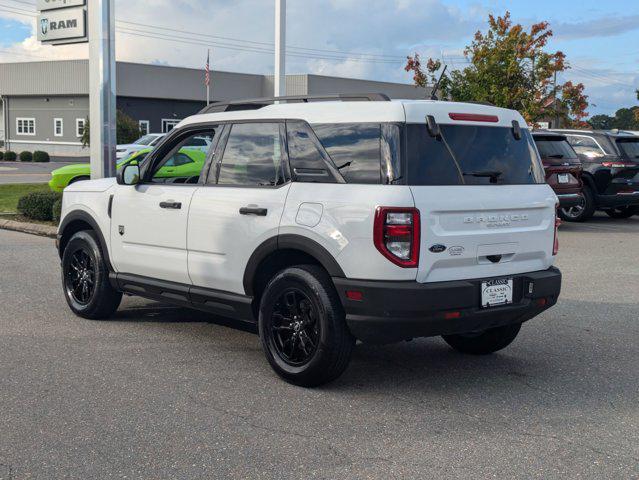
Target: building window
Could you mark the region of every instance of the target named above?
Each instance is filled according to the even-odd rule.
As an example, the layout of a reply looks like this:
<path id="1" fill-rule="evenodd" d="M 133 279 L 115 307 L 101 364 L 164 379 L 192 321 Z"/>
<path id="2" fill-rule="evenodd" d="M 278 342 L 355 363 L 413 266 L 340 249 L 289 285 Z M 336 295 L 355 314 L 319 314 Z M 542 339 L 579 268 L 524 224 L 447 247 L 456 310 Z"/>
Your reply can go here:
<path id="1" fill-rule="evenodd" d="M 18 135 L 23 135 L 36 136 L 36 126 L 34 118 L 17 118 L 16 121 L 17 126 L 16 130 Z"/>
<path id="2" fill-rule="evenodd" d="M 181 119 L 162 119 L 162 133 L 166 133 L 170 132 L 173 128 L 181 122 Z"/>
<path id="3" fill-rule="evenodd" d="M 63 119 L 61 118 L 55 118 L 54 121 L 54 136 L 57 137 L 62 137 L 63 135 Z"/>
<path id="4" fill-rule="evenodd" d="M 149 122 L 148 120 L 140 120 L 139 123 L 139 127 L 141 135 L 146 135 L 148 134 L 150 129 Z"/>
<path id="5" fill-rule="evenodd" d="M 76 121 L 76 136 L 80 138 L 81 137 L 83 136 L 84 130 L 85 128 L 86 120 L 81 118 L 77 118 Z"/>

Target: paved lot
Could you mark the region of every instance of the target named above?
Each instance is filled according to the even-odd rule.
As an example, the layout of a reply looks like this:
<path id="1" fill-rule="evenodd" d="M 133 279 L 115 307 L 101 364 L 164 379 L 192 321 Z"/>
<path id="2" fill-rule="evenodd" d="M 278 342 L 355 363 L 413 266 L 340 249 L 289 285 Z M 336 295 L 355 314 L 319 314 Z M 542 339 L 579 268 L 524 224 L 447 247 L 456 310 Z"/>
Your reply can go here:
<path id="1" fill-rule="evenodd" d="M 384 347 L 358 345 L 350 368 L 339 381 L 318 390 L 303 390 L 278 381 L 264 360 L 255 334 L 221 325 L 219 318 L 128 297 L 114 321 L 92 322 L 71 316 L 60 292 L 58 264 L 51 240 L 0 230 L 0 479 L 45 478 L 238 478 L 639 478 L 639 218 L 621 222 L 600 216 L 589 224 L 562 226 L 559 266 L 564 270 L 565 285 L 560 304 L 525 326 L 517 342 L 497 356 L 476 358 L 453 353 L 440 339 L 426 339 Z"/>
<path id="2" fill-rule="evenodd" d="M 51 178 L 50 173 L 54 170 L 70 164 L 69 162 L 30 163 L 14 162 L 0 162 L 0 184 L 31 183 L 47 183 Z"/>

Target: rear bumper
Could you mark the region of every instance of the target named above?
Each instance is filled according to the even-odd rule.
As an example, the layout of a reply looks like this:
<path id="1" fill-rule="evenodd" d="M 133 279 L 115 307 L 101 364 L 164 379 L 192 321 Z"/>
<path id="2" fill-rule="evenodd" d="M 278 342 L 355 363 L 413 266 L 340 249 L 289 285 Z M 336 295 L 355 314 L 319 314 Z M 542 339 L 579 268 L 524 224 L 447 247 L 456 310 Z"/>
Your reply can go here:
<path id="1" fill-rule="evenodd" d="M 583 202 L 583 198 L 582 194 L 576 193 L 571 194 L 557 194 L 560 204 L 560 208 L 568 208 L 573 207 L 579 205 Z"/>
<path id="2" fill-rule="evenodd" d="M 509 324 L 524 322 L 536 316 L 556 303 L 561 290 L 561 272 L 553 267 L 547 270 L 512 276 L 514 289 L 513 304 L 482 310 L 480 296 L 481 282 L 488 279 L 429 283 L 369 281 L 338 278 L 333 279 L 345 309 L 347 323 L 353 335 L 363 341 L 377 343 L 390 343 L 412 338 L 472 332 Z M 346 292 L 351 290 L 363 292 L 363 301 L 347 299 Z M 459 317 L 451 318 L 450 312 L 459 312 Z"/>
<path id="3" fill-rule="evenodd" d="M 623 193 L 612 195 L 597 195 L 597 208 L 606 208 L 621 207 L 628 206 L 639 205 L 639 190 L 631 193 Z"/>

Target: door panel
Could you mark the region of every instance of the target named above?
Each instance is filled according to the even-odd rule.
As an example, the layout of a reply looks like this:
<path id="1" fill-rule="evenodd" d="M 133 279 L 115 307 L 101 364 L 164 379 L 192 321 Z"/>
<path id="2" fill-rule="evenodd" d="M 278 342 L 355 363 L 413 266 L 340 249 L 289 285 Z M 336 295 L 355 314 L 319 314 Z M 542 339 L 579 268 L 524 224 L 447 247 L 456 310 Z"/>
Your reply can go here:
<path id="1" fill-rule="evenodd" d="M 147 184 L 136 186 L 118 185 L 113 199 L 111 230 L 112 260 L 118 271 L 181 283 L 191 283 L 188 275 L 186 242 L 188 211 L 192 196 L 198 187 L 194 185 Z M 161 203 L 165 204 L 163 209 Z"/>
<path id="2" fill-rule="evenodd" d="M 290 184 L 277 188 L 253 188 L 205 186 L 196 191 L 191 202 L 188 231 L 188 261 L 189 273 L 194 285 L 220 290 L 244 294 L 243 279 L 245 269 L 251 255 L 259 245 L 269 238 L 277 236 L 278 230 Z M 256 214 L 241 214 L 239 210 L 246 207 L 253 209 L 266 209 L 266 215 Z"/>

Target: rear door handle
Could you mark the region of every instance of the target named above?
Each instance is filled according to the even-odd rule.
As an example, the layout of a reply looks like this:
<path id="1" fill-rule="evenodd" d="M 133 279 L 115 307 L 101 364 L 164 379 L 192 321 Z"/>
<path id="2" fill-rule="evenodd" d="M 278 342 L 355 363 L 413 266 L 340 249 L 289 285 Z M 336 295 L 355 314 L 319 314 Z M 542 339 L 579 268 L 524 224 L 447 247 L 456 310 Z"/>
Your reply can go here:
<path id="1" fill-rule="evenodd" d="M 182 202 L 173 202 L 169 201 L 167 202 L 160 202 L 159 206 L 164 209 L 181 209 L 182 204 L 180 203 Z"/>
<path id="2" fill-rule="evenodd" d="M 239 213 L 242 215 L 266 216 L 268 211 L 266 208 L 250 207 L 244 207 L 240 208 Z"/>

